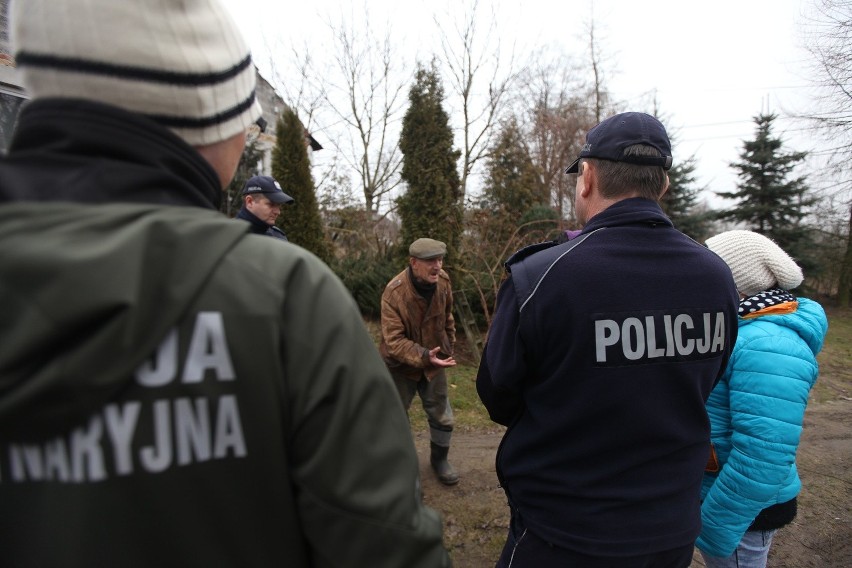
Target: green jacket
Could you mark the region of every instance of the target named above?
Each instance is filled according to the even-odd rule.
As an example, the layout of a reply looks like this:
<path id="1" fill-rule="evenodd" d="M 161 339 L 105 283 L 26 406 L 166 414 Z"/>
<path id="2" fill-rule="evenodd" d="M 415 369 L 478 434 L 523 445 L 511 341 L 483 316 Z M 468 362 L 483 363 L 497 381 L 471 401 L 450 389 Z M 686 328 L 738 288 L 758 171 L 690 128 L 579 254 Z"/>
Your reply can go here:
<path id="1" fill-rule="evenodd" d="M 286 561 L 286 566 L 441 566 L 444 560 L 439 516 L 421 506 L 417 488 L 418 464 L 400 400 L 345 288 L 318 260 L 297 247 L 246 233 L 244 226 L 195 208 L 130 205 L 79 206 L 14 204 L 0 208 L 0 283 L 5 313 L 0 324 L 0 476 L 0 557 L 34 565 L 269 566 Z"/>
<path id="2" fill-rule="evenodd" d="M 326 266 L 299 246 L 247 233 L 247 226 L 200 207 L 126 203 L 89 204 L 12 202 L 0 205 L 0 560 L 2 566 L 144 566 L 433 567 L 449 565 L 438 514 L 421 504 L 417 458 L 400 398 L 348 292 Z M 8 182 L 11 168 L 0 168 L 0 182 Z"/>

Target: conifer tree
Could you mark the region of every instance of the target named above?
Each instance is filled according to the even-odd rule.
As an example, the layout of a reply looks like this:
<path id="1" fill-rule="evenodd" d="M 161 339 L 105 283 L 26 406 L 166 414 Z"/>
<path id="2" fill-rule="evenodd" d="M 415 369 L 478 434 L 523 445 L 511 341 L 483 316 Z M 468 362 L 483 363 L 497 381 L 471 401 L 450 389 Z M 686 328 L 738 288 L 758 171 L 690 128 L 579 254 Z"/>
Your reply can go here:
<path id="1" fill-rule="evenodd" d="M 256 141 L 252 141 L 246 144 L 233 179 L 226 189 L 223 196 L 220 207 L 220 211 L 230 217 L 234 217 L 242 206 L 243 197 L 242 191 L 248 179 L 258 174 L 258 165 L 262 157 L 262 151 L 258 146 Z"/>
<path id="2" fill-rule="evenodd" d="M 665 213 L 672 221 L 677 229 L 699 242 L 711 236 L 710 232 L 711 220 L 706 212 L 701 209 L 698 198 L 702 188 L 696 186 L 694 173 L 696 168 L 694 156 L 680 163 L 675 165 L 668 171 L 669 181 L 669 187 L 661 200 L 661 205 Z"/>
<path id="3" fill-rule="evenodd" d="M 276 130 L 276 144 L 272 153 L 272 175 L 279 183 L 285 192 L 295 199 L 293 204 L 282 206 L 282 212 L 276 223 L 286 234 L 290 241 L 312 252 L 327 263 L 331 260 L 331 248 L 325 236 L 319 211 L 314 183 L 311 173 L 304 127 L 295 113 L 287 107 L 278 120 Z"/>
<path id="4" fill-rule="evenodd" d="M 448 246 L 447 263 L 457 262 L 457 255 L 462 226 L 462 201 L 457 163 L 461 152 L 453 149 L 453 136 L 447 112 L 443 109 L 444 91 L 434 63 L 428 67 L 419 64 L 409 95 L 409 106 L 404 116 L 400 141 L 400 148 L 403 155 L 403 164 L 401 176 L 407 187 L 406 193 L 398 198 L 397 202 L 401 223 L 401 245 L 405 251 L 409 243 L 418 238 L 426 237 L 444 241 Z"/>
<path id="5" fill-rule="evenodd" d="M 524 141 L 524 136 L 515 119 L 511 118 L 500 130 L 487 162 L 487 170 L 484 188 L 484 204 L 507 213 L 516 219 L 536 205 L 547 204 L 549 197 L 540 186 L 540 177 Z"/>
<path id="6" fill-rule="evenodd" d="M 486 230 L 493 245 L 501 247 L 511 239 L 545 240 L 547 234 L 555 226 L 558 215 L 550 206 L 549 189 L 543 185 L 541 173 L 533 161 L 523 133 L 514 116 L 503 124 L 490 151 L 486 167 L 486 175 L 481 205 L 488 213 L 479 229 Z M 526 244 L 521 240 L 510 245 L 513 250 Z"/>
<path id="7" fill-rule="evenodd" d="M 718 213 L 718 218 L 745 224 L 747 229 L 763 234 L 772 239 L 801 263 L 807 255 L 808 230 L 801 222 L 808 212 L 807 208 L 816 201 L 807 195 L 806 176 L 789 179 L 795 167 L 805 159 L 808 153 L 783 150 L 783 141 L 772 133 L 773 122 L 778 116 L 773 114 L 762 114 L 755 117 L 756 129 L 755 139 L 744 142 L 739 162 L 732 163 L 731 167 L 737 170 L 740 182 L 736 190 L 731 192 L 716 192 L 720 197 L 737 201 L 734 206 Z"/>
<path id="8" fill-rule="evenodd" d="M 852 58 L 849 53 L 852 42 L 852 5 L 848 0 L 815 0 L 811 3 L 814 10 L 807 20 L 806 48 L 811 54 L 811 81 L 815 88 L 810 90 L 813 99 L 804 115 L 830 143 L 828 147 L 828 160 L 824 167 L 831 175 L 831 187 L 826 189 L 834 195 L 823 202 L 829 207 L 829 216 L 841 216 L 846 220 L 828 238 L 836 242 L 838 251 L 829 262 L 837 267 L 837 293 L 839 305 L 848 308 L 852 294 L 852 119 L 852 91 L 849 87 L 852 74 Z M 827 219 L 821 218 L 821 226 Z"/>

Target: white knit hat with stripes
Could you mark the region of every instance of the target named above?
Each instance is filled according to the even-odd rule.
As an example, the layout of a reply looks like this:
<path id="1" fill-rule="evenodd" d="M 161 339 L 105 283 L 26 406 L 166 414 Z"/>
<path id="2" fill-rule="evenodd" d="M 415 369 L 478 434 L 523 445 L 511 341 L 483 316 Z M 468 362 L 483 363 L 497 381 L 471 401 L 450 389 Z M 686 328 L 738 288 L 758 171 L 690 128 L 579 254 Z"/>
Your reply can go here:
<path id="1" fill-rule="evenodd" d="M 228 139 L 252 125 L 262 113 L 255 96 L 255 69 L 246 43 L 232 18 L 218 0 L 13 0 L 10 13 L 12 43 L 17 66 L 21 72 L 25 88 L 33 99 L 52 97 L 78 98 L 110 104 L 147 116 L 176 133 L 192 146 L 202 146 Z"/>
<path id="2" fill-rule="evenodd" d="M 721 233 L 707 240 L 707 246 L 724 260 L 731 270 L 738 291 L 749 296 L 777 287 L 788 291 L 797 287 L 803 282 L 803 274 L 801 269 L 792 258 L 773 241 L 762 234 L 744 230 L 734 230 Z"/>

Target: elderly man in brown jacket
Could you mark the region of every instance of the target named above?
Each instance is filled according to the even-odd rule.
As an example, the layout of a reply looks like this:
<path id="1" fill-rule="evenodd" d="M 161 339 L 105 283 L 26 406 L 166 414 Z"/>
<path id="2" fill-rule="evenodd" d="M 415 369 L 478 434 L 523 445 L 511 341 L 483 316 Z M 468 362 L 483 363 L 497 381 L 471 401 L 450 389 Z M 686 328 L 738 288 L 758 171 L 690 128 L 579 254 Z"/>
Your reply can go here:
<path id="1" fill-rule="evenodd" d="M 447 485 L 458 484 L 459 477 L 447 460 L 454 421 L 449 399 L 445 368 L 454 366 L 455 323 L 452 313 L 453 304 L 450 278 L 442 268 L 446 247 L 444 242 L 420 237 L 409 246 L 409 266 L 388 283 L 382 295 L 381 322 L 382 338 L 380 349 L 382 356 L 392 375 L 404 406 L 408 411 L 415 394 L 419 394 L 430 428 L 431 464 L 441 482 Z"/>

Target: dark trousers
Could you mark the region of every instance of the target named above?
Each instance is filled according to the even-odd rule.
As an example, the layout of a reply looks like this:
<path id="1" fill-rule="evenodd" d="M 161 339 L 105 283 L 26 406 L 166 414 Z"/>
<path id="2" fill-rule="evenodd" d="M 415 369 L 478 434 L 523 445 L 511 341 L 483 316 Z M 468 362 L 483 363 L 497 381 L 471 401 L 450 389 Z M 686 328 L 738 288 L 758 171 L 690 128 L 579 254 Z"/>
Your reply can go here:
<path id="1" fill-rule="evenodd" d="M 590 556 L 552 545 L 533 534 L 523 526 L 517 515 L 513 514 L 507 541 L 495 568 L 688 568 L 692 561 L 694 549 L 693 544 L 671 550 L 638 556 L 620 557 L 612 556 L 606 557 Z"/>
<path id="2" fill-rule="evenodd" d="M 423 375 L 418 382 L 403 376 L 391 373 L 404 407 L 408 411 L 416 393 L 420 397 L 430 428 L 430 440 L 441 447 L 449 447 L 454 426 L 454 418 L 448 397 L 448 388 L 446 374 L 442 369 L 430 382 Z"/>

